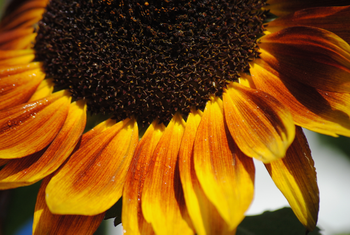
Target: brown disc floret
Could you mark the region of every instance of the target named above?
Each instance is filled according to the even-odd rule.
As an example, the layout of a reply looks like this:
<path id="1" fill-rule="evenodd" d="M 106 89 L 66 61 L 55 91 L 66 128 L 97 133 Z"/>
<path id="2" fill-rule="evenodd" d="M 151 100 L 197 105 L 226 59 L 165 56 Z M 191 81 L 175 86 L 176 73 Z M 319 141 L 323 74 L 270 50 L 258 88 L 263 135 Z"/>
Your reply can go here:
<path id="1" fill-rule="evenodd" d="M 241 73 L 249 70 L 249 61 L 258 57 L 257 37 L 263 33 L 263 22 L 267 13 L 261 9 L 267 2 L 260 0 L 122 0 L 77 0 L 73 1 L 51 0 L 39 24 L 35 47 L 37 60 L 44 62 L 44 69 L 48 77 L 53 77 L 57 87 L 70 90 L 74 98 L 87 100 L 89 110 L 93 113 L 111 113 L 115 119 L 120 120 L 134 116 L 142 123 L 148 123 L 157 118 L 162 122 L 168 122 L 176 111 L 186 116 L 192 107 L 202 110 L 211 95 L 221 96 L 227 82 L 237 80 Z"/>

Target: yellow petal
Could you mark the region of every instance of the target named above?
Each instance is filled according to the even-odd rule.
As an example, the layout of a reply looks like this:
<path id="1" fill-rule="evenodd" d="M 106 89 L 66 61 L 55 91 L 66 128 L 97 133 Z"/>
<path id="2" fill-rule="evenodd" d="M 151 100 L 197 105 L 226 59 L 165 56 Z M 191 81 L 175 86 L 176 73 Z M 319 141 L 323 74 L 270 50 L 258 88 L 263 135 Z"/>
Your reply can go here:
<path id="1" fill-rule="evenodd" d="M 28 102 L 31 102 L 40 99 L 42 99 L 52 94 L 52 93 L 54 89 L 54 84 L 53 79 L 44 79 L 39 85 L 35 92 L 31 97 Z"/>
<path id="2" fill-rule="evenodd" d="M 35 51 L 32 49 L 27 49 L 25 50 L 6 50 L 0 51 L 0 66 L 3 67 L 4 65 L 8 66 L 7 61 L 10 59 L 14 59 L 15 62 L 16 60 L 18 64 L 18 60 L 17 58 L 21 56 L 31 55 L 35 55 Z M 4 34 L 1 34 L 2 38 L 4 37 Z M 27 29 L 29 30 L 34 31 L 31 29 Z M 37 62 L 36 62 L 37 64 L 39 63 Z"/>
<path id="3" fill-rule="evenodd" d="M 46 98 L 30 103 L 19 105 L 13 108 L 0 111 L 0 158 L 7 159 L 19 158 L 24 157 L 41 150 L 47 146 L 55 137 L 61 128 L 67 116 L 69 107 L 70 99 L 71 99 L 68 93 L 64 91 L 60 91 Z"/>
<path id="4" fill-rule="evenodd" d="M 319 207 L 319 192 L 316 177 L 316 172 L 310 150 L 308 146 L 307 141 L 300 127 L 298 126 L 295 140 L 288 150 L 285 158 L 274 161 L 265 165 L 275 183 L 284 195 L 288 201 L 295 214 L 303 225 L 310 231 L 311 231 L 315 228 L 317 220 Z"/>
<path id="5" fill-rule="evenodd" d="M 228 225 L 228 230 L 233 231 L 243 219 L 245 211 L 247 210 L 253 198 L 254 188 L 254 181 L 255 169 L 252 159 L 244 155 L 235 144 L 225 125 L 222 102 L 218 97 L 213 100 L 208 102 L 204 111 L 203 116 L 197 131 L 194 146 L 194 163 L 195 171 L 201 186 L 206 195 L 216 208 Z"/>
<path id="6" fill-rule="evenodd" d="M 192 225 L 195 229 L 196 233 L 200 235 L 209 234 L 235 234 L 235 231 L 230 231 L 227 223 L 222 218 L 214 205 L 209 201 L 202 188 L 195 173 L 193 156 L 194 142 L 198 127 L 201 120 L 201 111 L 192 111 L 187 118 L 185 132 L 181 144 L 179 155 L 179 166 L 181 181 L 183 188 L 187 209 L 190 216 Z"/>
<path id="7" fill-rule="evenodd" d="M 46 191 L 46 202 L 52 213 L 59 214 L 68 214 L 95 215 L 105 211 L 115 204 L 121 196 L 126 175 L 136 146 L 138 141 L 138 128 L 135 120 L 131 119 L 127 119 L 116 124 L 90 140 L 72 155 L 68 161 L 57 174 L 52 179 L 48 185 Z"/>
<path id="8" fill-rule="evenodd" d="M 56 137 L 44 153 L 41 154 L 20 159 L 15 159 L 9 162 L 0 172 L 0 189 L 6 189 L 29 185 L 34 183 L 54 172 L 59 167 L 62 165 L 72 152 L 80 139 L 85 127 L 86 119 L 86 106 L 82 100 L 71 104 L 67 118 L 62 128 Z"/>
<path id="9" fill-rule="evenodd" d="M 184 130 L 185 124 L 183 120 L 179 114 L 176 114 L 168 125 L 157 146 L 153 154 L 153 158 L 147 175 L 145 181 L 141 201 L 142 199 L 142 212 L 147 222 L 151 223 L 156 234 L 178 234 L 179 230 L 183 234 L 192 234 L 194 233 L 186 222 L 182 217 L 180 207 L 185 206 L 182 191 L 180 179 L 177 171 L 176 174 L 176 163 L 179 149 Z"/>
<path id="10" fill-rule="evenodd" d="M 285 156 L 287 149 L 294 139 L 295 129 L 292 117 L 288 110 L 272 96 L 264 92 L 254 89 L 247 88 L 236 83 L 231 83 L 223 95 L 224 107 L 224 112 L 227 125 L 232 136 L 239 148 L 248 156 L 253 157 L 266 163 Z"/>
<path id="11" fill-rule="evenodd" d="M 24 56 L 19 56 L 14 58 L 10 58 L 5 60 L 0 61 L 0 66 L 1 70 L 8 67 L 9 66 L 23 66 L 34 63 L 39 63 L 37 62 L 31 62 L 34 60 L 35 56 L 34 52 L 29 54 L 23 55 Z M 18 50 L 21 51 L 25 51 L 23 50 Z M 14 43 L 16 42 L 11 42 Z"/>
<path id="12" fill-rule="evenodd" d="M 145 178 L 149 170 L 149 166 L 152 159 L 153 153 L 160 139 L 164 132 L 165 128 L 163 124 L 158 124 L 157 120 L 150 125 L 136 148 L 134 156 L 129 169 L 124 187 L 123 196 L 123 208 L 122 213 L 123 229 L 125 234 L 137 235 L 138 234 L 154 234 L 151 224 L 146 222 L 143 216 L 141 206 L 141 197 Z"/>
<path id="13" fill-rule="evenodd" d="M 44 179 L 39 190 L 35 207 L 33 226 L 33 235 L 52 234 L 76 235 L 77 234 L 92 235 L 97 229 L 102 221 L 104 217 L 104 213 L 99 214 L 95 216 L 68 215 L 55 215 L 50 212 L 46 204 L 45 199 L 45 189 L 51 177 L 49 177 Z"/>

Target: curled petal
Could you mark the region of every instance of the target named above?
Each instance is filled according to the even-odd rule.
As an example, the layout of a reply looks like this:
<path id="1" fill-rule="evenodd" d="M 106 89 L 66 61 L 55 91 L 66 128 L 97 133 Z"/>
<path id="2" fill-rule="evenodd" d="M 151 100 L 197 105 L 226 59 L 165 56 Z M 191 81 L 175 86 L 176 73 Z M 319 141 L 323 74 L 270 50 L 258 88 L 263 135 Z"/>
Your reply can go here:
<path id="1" fill-rule="evenodd" d="M 61 128 L 66 119 L 68 112 L 70 100 L 71 99 L 68 93 L 63 91 L 54 94 L 46 98 L 31 103 L 27 103 L 8 109 L 0 111 L 0 158 L 7 159 L 11 159 L 24 157 L 41 150 L 47 146 L 55 137 Z"/>
<path id="2" fill-rule="evenodd" d="M 285 158 L 277 160 L 265 165 L 276 185 L 285 196 L 294 212 L 303 225 L 310 231 L 311 231 L 315 228 L 317 220 L 319 207 L 319 193 L 316 176 L 316 172 L 310 150 L 308 146 L 307 141 L 300 127 L 298 126 L 295 140 L 288 150 Z"/>
<path id="3" fill-rule="evenodd" d="M 51 180 L 46 189 L 46 202 L 52 213 L 59 214 L 67 214 L 96 215 L 105 211 L 115 204 L 121 196 L 124 183 L 127 171 L 138 140 L 138 128 L 135 120 L 131 119 L 127 119 L 116 124 L 90 140 L 73 154 L 65 165 L 61 169 Z"/>
<path id="4" fill-rule="evenodd" d="M 55 215 L 50 212 L 46 204 L 45 199 L 45 189 L 51 178 L 49 177 L 44 179 L 39 190 L 35 207 L 33 226 L 33 235 L 52 234 L 60 234 L 71 235 L 82 234 L 86 235 L 93 234 L 97 229 L 102 221 L 104 217 L 104 213 L 93 216 L 69 215 Z"/>
<path id="5" fill-rule="evenodd" d="M 349 43 L 350 41 L 350 33 L 348 29 L 350 28 L 350 23 L 349 19 L 350 11 L 350 6 L 344 6 L 342 7 L 318 7 L 303 9 L 299 11 L 294 12 L 288 15 L 269 22 L 268 27 L 268 32 L 275 32 L 282 29 L 286 27 L 301 26 L 310 26 L 324 29 L 332 32 L 339 36 L 343 39 Z"/>
<path id="6" fill-rule="evenodd" d="M 269 162 L 276 159 L 284 157 L 287 149 L 294 139 L 295 129 L 292 117 L 288 110 L 272 96 L 264 92 L 258 90 L 247 88 L 236 83 L 231 83 L 223 95 L 224 107 L 224 111 L 226 123 L 233 138 L 240 149 L 247 155 L 255 158 L 264 162 Z"/>
<path id="7" fill-rule="evenodd" d="M 228 230 L 232 232 L 244 218 L 244 214 L 253 199 L 255 170 L 253 160 L 242 153 L 234 142 L 225 125 L 223 110 L 223 105 L 220 99 L 216 98 L 208 102 L 204 111 L 203 116 L 198 128 L 195 139 L 194 148 L 194 165 L 195 171 L 201 186 L 207 197 L 216 208 L 220 215 L 228 225 Z"/>
<path id="8" fill-rule="evenodd" d="M 350 92 L 350 47 L 346 42 L 336 35 L 328 31 L 321 29 L 309 27 L 291 27 L 261 38 L 261 47 L 265 52 L 261 53 L 260 57 L 272 68 L 278 73 L 282 80 L 296 80 L 306 85 L 327 91 L 340 92 Z"/>
<path id="9" fill-rule="evenodd" d="M 153 156 L 154 151 L 159 141 L 165 130 L 164 124 L 158 124 L 156 119 L 148 128 L 137 146 L 129 169 L 124 187 L 123 196 L 123 208 L 122 213 L 123 229 L 125 234 L 154 234 L 151 224 L 146 222 L 143 216 L 141 206 L 141 197 L 145 178 L 149 170 L 149 166 Z"/>
<path id="10" fill-rule="evenodd" d="M 283 76 L 271 68 L 268 64 L 261 60 L 256 60 L 256 63 L 251 67 L 250 71 L 255 84 L 257 88 L 273 95 L 277 100 L 285 105 L 292 113 L 294 122 L 298 125 L 319 133 L 335 136 L 340 135 L 350 136 L 350 125 L 349 121 L 350 117 L 350 112 L 348 104 L 350 98 L 348 93 L 337 93 L 320 91 L 312 87 L 305 85 L 294 80 L 284 80 Z"/>
<path id="11" fill-rule="evenodd" d="M 184 219 L 181 213 L 181 207 L 185 206 L 181 184 L 178 172 L 177 159 L 179 149 L 184 130 L 185 124 L 183 120 L 179 114 L 176 114 L 171 120 L 154 151 L 152 161 L 150 164 L 148 173 L 145 180 L 142 195 L 142 212 L 147 222 L 151 223 L 156 234 L 177 234 L 179 230 L 184 234 L 193 234 L 192 230 Z"/>
<path id="12" fill-rule="evenodd" d="M 77 144 L 84 130 L 86 121 L 86 105 L 81 101 L 71 103 L 66 121 L 56 137 L 44 153 L 37 155 L 37 154 L 20 159 L 15 159 L 9 162 L 0 172 L 0 189 L 6 189 L 29 185 L 38 181 L 52 173 L 63 164 L 63 163 L 69 156 Z"/>

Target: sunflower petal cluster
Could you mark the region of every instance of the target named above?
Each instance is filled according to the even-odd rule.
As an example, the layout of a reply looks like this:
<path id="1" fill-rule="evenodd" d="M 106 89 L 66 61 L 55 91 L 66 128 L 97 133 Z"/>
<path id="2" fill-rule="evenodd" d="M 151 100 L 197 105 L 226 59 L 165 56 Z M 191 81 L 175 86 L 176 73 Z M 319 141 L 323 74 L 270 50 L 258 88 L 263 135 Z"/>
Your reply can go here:
<path id="1" fill-rule="evenodd" d="M 268 10 L 277 17 L 265 26 L 266 32 L 258 41 L 259 57 L 250 62 L 249 73 L 242 73 L 237 82 L 229 82 L 221 97 L 212 95 L 203 110 L 192 109 L 186 117 L 177 112 L 167 125 L 154 119 L 141 136 L 136 117 L 130 117 L 116 123 L 112 118 L 97 124 L 91 129 L 84 132 L 87 121 L 87 102 L 83 99 L 74 100 L 69 90 L 56 90 L 53 79 L 46 76 L 42 62 L 35 60 L 34 46 L 38 23 L 48 4 L 48 0 L 28 0 L 10 10 L 0 23 L 0 166 L 0 190 L 30 185 L 42 180 L 34 212 L 33 234 L 93 234 L 103 219 L 106 211 L 122 198 L 122 221 L 125 234 L 235 234 L 237 227 L 242 220 L 254 197 L 255 159 L 264 164 L 272 179 L 288 201 L 295 214 L 309 232 L 316 227 L 319 205 L 319 194 L 314 163 L 302 128 L 333 136 L 350 136 L 350 8 L 348 1 L 333 1 L 269 0 L 264 10 Z"/>

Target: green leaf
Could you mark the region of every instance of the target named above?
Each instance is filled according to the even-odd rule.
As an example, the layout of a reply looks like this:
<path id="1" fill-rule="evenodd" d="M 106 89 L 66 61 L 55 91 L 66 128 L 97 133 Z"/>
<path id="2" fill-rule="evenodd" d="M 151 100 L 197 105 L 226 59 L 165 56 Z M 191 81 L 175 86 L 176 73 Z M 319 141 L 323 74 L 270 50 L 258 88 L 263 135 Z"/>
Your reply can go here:
<path id="1" fill-rule="evenodd" d="M 5 4 L 6 4 L 5 0 L 0 0 L 0 19 L 2 19 L 2 16 L 5 10 Z"/>
<path id="2" fill-rule="evenodd" d="M 274 211 L 267 211 L 260 215 L 254 216 L 247 216 L 238 227 L 236 235 L 282 235 L 280 234 L 286 235 L 307 234 L 307 232 L 305 228 L 299 221 L 294 214 L 291 208 L 284 208 Z M 320 230 L 321 229 L 317 228 L 308 234 L 311 235 L 321 235 Z"/>
<path id="3" fill-rule="evenodd" d="M 4 234 L 10 235 L 13 234 L 24 225 L 33 218 L 34 211 L 36 200 L 37 194 L 39 190 L 41 182 L 38 182 L 29 186 L 17 188 L 16 189 L 8 190 L 10 196 L 8 204 L 8 207 L 6 211 L 6 215 L 4 221 Z"/>

